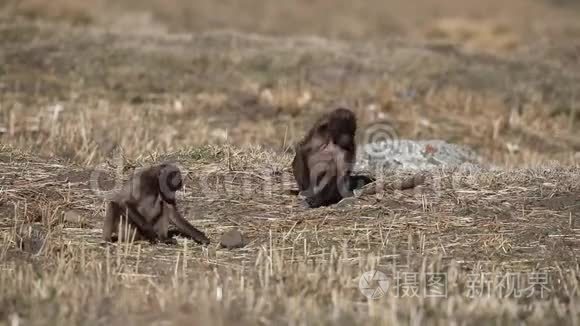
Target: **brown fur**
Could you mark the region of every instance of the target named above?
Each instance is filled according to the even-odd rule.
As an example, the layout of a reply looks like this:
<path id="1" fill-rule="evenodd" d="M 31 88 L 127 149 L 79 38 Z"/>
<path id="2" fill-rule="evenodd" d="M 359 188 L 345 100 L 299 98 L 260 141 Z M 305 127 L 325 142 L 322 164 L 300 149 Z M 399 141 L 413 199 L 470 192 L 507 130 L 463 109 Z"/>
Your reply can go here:
<path id="1" fill-rule="evenodd" d="M 344 108 L 338 108 L 324 115 L 317 121 L 304 138 L 296 147 L 296 154 L 292 164 L 294 176 L 301 194 L 305 196 L 308 206 L 313 208 L 335 204 L 343 198 L 351 196 L 355 185 L 359 187 L 372 180 L 367 177 L 352 177 L 351 172 L 355 162 L 356 147 L 355 143 L 356 123 L 356 118 L 353 112 Z"/>
<path id="2" fill-rule="evenodd" d="M 203 244 L 208 244 L 209 240 L 204 234 L 193 226 L 184 218 L 179 213 L 176 205 L 175 192 L 182 188 L 182 176 L 178 168 L 172 164 L 161 164 L 143 170 L 137 173 L 123 186 L 121 190 L 113 195 L 108 202 L 103 229 L 103 237 L 105 241 L 111 242 L 117 240 L 121 241 L 128 240 L 132 237 L 136 240 L 148 240 L 152 242 L 162 241 L 168 243 L 176 243 L 172 237 L 174 233 L 168 232 L 169 222 L 173 223 L 177 228 L 177 234 L 183 235 Z"/>

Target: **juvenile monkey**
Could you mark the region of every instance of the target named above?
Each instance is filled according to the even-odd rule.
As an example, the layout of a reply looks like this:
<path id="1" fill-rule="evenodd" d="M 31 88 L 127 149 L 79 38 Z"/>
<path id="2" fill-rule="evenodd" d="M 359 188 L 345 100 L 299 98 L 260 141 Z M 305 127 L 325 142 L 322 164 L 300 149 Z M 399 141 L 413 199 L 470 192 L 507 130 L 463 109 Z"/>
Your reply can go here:
<path id="1" fill-rule="evenodd" d="M 103 229 L 103 239 L 108 242 L 129 240 L 134 233 L 134 240 L 148 240 L 154 243 L 159 241 L 172 244 L 177 243 L 171 236 L 178 234 L 188 237 L 202 244 L 209 244 L 210 240 L 204 234 L 189 223 L 178 211 L 176 203 L 176 192 L 183 187 L 182 176 L 176 165 L 166 163 L 147 168 L 137 173 L 116 193 L 109 200 L 107 206 Z M 177 228 L 176 232 L 167 232 L 171 221 Z M 118 230 L 116 236 L 113 234 Z"/>
<path id="2" fill-rule="evenodd" d="M 357 126 L 355 114 L 350 110 L 340 107 L 326 114 L 317 120 L 314 125 L 296 147 L 296 153 L 292 163 L 293 173 L 300 192 L 304 196 L 309 207 L 313 208 L 331 205 L 337 203 L 343 198 L 352 196 L 352 190 L 374 181 L 370 178 L 365 176 L 351 176 L 356 156 L 355 134 Z"/>

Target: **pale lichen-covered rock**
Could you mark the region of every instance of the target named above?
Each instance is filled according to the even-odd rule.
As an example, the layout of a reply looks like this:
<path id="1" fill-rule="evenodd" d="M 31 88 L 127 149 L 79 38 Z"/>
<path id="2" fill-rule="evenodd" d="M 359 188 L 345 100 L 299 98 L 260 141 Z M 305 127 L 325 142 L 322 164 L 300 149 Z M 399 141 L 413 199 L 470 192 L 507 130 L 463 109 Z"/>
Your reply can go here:
<path id="1" fill-rule="evenodd" d="M 402 139 L 402 140 L 372 143 L 359 146 L 357 156 L 357 165 L 354 170 L 376 171 L 378 169 L 397 169 L 395 168 L 407 169 L 428 170 L 433 168 L 459 166 L 466 163 L 478 165 L 484 164 L 481 158 L 472 150 L 467 147 L 448 143 L 441 140 L 423 140 L 419 141 Z"/>

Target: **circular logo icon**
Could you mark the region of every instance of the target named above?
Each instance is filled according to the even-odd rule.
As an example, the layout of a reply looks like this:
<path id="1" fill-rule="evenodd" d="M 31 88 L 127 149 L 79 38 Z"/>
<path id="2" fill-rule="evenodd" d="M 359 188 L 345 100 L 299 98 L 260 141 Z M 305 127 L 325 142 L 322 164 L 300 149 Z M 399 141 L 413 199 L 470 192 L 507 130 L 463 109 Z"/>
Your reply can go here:
<path id="1" fill-rule="evenodd" d="M 363 295 L 370 299 L 378 299 L 384 296 L 387 292 L 389 288 L 389 281 L 386 275 L 379 271 L 373 271 L 368 271 L 362 274 L 359 280 L 359 289 Z"/>
<path id="2" fill-rule="evenodd" d="M 374 123 L 365 128 L 364 133 L 364 147 L 367 155 L 375 157 L 384 157 L 392 150 L 398 148 L 399 142 L 399 138 L 396 130 L 390 123 L 383 121 Z"/>

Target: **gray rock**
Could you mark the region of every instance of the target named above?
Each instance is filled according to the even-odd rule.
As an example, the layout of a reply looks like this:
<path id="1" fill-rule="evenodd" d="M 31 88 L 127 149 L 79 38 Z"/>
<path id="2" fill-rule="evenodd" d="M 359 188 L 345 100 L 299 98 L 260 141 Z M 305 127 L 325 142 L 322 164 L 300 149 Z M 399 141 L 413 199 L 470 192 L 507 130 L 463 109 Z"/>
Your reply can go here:
<path id="1" fill-rule="evenodd" d="M 64 213 L 64 221 L 67 223 L 74 225 L 81 226 L 85 224 L 87 222 L 85 216 L 81 214 L 82 213 L 76 210 L 69 210 Z"/>
<path id="2" fill-rule="evenodd" d="M 400 168 L 402 169 L 425 170 L 442 167 L 458 166 L 466 163 L 478 165 L 483 164 L 482 159 L 473 151 L 467 147 L 448 143 L 441 140 L 426 140 L 418 141 L 401 139 L 396 141 L 371 143 L 365 145 L 359 146 L 357 154 L 357 164 L 354 170 L 375 171 L 379 168 L 383 170 Z"/>
<path id="3" fill-rule="evenodd" d="M 228 249 L 239 248 L 244 246 L 244 242 L 242 233 L 238 230 L 236 229 L 232 229 L 222 235 L 220 242 L 221 247 L 228 248 Z"/>

